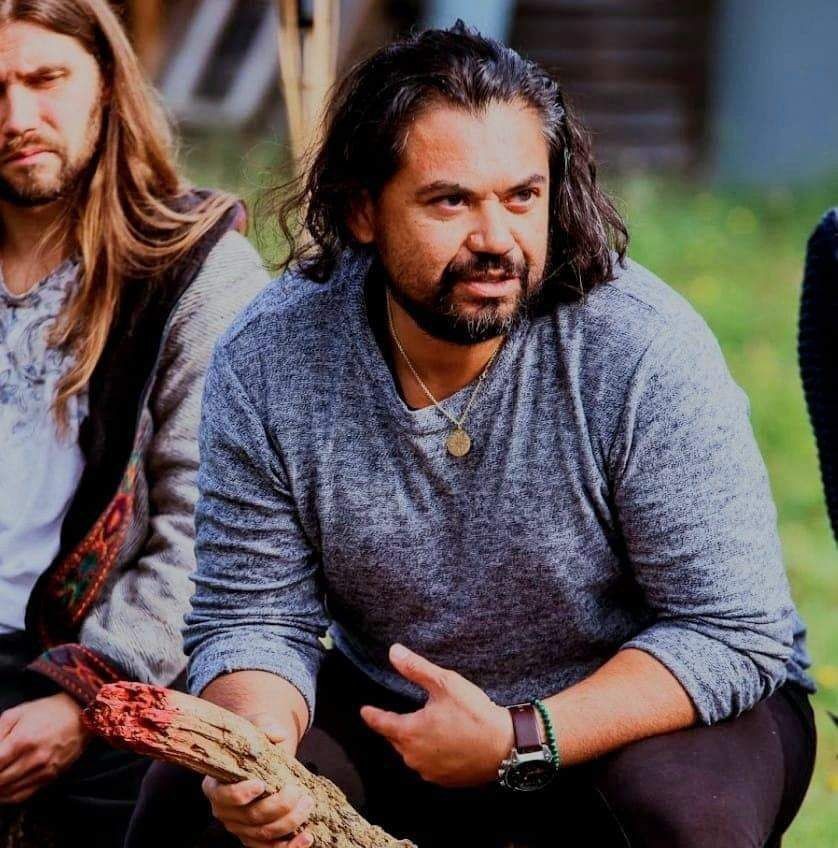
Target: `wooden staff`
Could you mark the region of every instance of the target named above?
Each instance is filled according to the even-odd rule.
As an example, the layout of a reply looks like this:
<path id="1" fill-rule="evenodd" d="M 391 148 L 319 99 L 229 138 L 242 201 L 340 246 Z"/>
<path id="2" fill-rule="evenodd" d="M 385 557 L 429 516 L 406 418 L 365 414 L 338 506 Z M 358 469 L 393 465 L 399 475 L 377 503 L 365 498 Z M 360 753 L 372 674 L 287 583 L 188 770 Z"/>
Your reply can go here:
<path id="1" fill-rule="evenodd" d="M 289 782 L 299 783 L 314 797 L 315 805 L 308 826 L 317 846 L 332 848 L 415 848 L 410 841 L 396 839 L 367 821 L 350 806 L 341 790 L 326 778 L 314 775 L 296 760 L 290 757 L 249 721 L 207 701 L 160 687 L 136 683 L 114 683 L 103 687 L 83 718 L 87 727 L 114 745 L 157 759 L 179 765 L 226 783 L 252 779 L 262 780 L 270 793 L 278 792 Z"/>
<path id="2" fill-rule="evenodd" d="M 159 69 L 162 56 L 163 10 L 162 0 L 128 0 L 130 26 L 136 51 L 148 75 L 153 78 Z"/>
<path id="3" fill-rule="evenodd" d="M 339 22 L 339 0 L 313 0 L 313 13 L 311 21 L 301 21 L 299 0 L 277 0 L 279 13 L 278 45 L 280 70 L 292 149 L 297 163 L 318 141 L 324 107 L 329 90 L 335 78 L 338 48 Z"/>

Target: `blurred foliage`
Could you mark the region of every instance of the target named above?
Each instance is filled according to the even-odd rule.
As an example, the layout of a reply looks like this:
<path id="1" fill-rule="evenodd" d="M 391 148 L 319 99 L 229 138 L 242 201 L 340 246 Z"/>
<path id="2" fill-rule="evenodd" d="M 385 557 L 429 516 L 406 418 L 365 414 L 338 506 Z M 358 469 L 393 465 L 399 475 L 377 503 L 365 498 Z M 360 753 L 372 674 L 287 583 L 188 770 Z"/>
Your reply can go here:
<path id="1" fill-rule="evenodd" d="M 797 365 L 796 338 L 800 283 L 807 239 L 824 211 L 838 203 L 838 175 L 805 188 L 760 190 L 709 188 L 683 181 L 636 177 L 613 182 L 610 187 L 630 226 L 630 254 L 683 294 L 706 319 L 720 341 L 734 376 L 750 397 L 753 425 L 769 469 L 778 509 L 781 536 L 794 597 L 809 628 L 808 642 L 820 691 L 814 700 L 820 734 L 817 770 L 802 810 L 783 843 L 786 848 L 822 848 L 838 843 L 838 731 L 826 711 L 838 712 L 838 559 L 826 518 L 813 438 L 806 411 Z M 188 173 L 197 183 L 236 190 L 253 206 L 266 188 L 276 185 L 287 170 L 287 150 L 277 142 L 216 137 L 188 138 L 183 150 Z M 268 217 L 256 223 L 257 243 L 269 260 L 277 258 L 277 236 Z"/>

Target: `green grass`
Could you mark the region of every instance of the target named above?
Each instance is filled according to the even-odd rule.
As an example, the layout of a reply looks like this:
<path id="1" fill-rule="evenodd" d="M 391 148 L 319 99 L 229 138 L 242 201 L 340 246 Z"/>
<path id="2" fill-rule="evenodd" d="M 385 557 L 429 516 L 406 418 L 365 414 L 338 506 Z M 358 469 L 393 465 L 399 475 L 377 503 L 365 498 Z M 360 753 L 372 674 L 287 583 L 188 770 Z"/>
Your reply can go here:
<path id="1" fill-rule="evenodd" d="M 828 718 L 827 710 L 838 713 L 838 566 L 836 548 L 827 524 L 813 440 L 799 380 L 796 352 L 796 332 L 799 290 L 807 238 L 824 210 L 838 203 L 838 176 L 802 190 L 776 191 L 710 190 L 681 182 L 634 179 L 615 185 L 614 192 L 628 221 L 632 239 L 630 254 L 682 293 L 705 318 L 719 338 L 734 376 L 751 398 L 753 427 L 767 463 L 778 508 L 781 536 L 795 600 L 809 627 L 809 645 L 820 690 L 814 701 L 820 733 L 817 769 L 807 799 L 784 844 L 787 848 L 823 848 L 838 844 L 838 730 Z M 194 139 L 183 149 L 188 172 L 198 183 L 234 189 L 252 202 L 274 178 L 270 172 L 285 156 L 285 149 L 270 141 L 231 142 L 218 139 Z M 265 252 L 274 256 L 276 241 L 267 231 L 260 245 Z"/>

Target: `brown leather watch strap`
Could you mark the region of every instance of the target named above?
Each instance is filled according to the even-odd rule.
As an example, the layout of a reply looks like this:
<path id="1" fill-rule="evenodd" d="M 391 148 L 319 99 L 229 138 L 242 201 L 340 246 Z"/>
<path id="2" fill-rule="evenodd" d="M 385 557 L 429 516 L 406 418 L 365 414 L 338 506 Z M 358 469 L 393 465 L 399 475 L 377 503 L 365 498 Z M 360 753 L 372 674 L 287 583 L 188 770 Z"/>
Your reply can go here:
<path id="1" fill-rule="evenodd" d="M 526 753 L 542 749 L 543 743 L 541 737 L 538 715 L 534 706 L 530 703 L 508 706 L 512 719 L 515 741 L 515 749 L 520 753 Z"/>

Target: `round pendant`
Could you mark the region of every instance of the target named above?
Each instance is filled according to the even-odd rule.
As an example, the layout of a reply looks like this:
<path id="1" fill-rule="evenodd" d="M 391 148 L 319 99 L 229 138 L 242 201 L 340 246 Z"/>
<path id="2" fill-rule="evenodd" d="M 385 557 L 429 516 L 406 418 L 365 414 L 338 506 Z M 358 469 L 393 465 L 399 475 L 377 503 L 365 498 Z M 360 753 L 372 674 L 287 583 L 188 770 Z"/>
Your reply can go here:
<path id="1" fill-rule="evenodd" d="M 451 431 L 446 441 L 446 447 L 448 451 L 452 456 L 459 457 L 465 456 L 471 449 L 471 439 L 467 432 L 460 427 Z"/>

